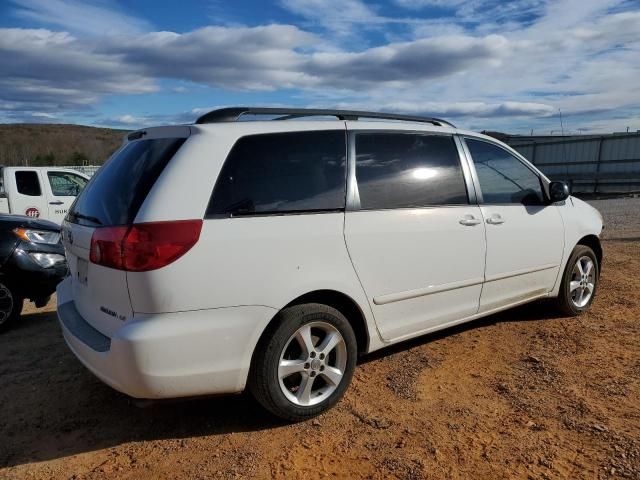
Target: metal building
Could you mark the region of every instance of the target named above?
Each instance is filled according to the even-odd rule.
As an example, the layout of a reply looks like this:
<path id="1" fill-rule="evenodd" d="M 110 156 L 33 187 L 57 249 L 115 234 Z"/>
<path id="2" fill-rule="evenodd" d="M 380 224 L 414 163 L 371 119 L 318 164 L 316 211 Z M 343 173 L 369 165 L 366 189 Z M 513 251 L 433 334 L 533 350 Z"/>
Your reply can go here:
<path id="1" fill-rule="evenodd" d="M 603 135 L 584 135 L 565 137 L 550 136 L 542 137 L 510 136 L 506 138 L 506 142 L 537 166 L 551 179 L 568 181 L 573 193 L 623 193 L 640 191 L 640 131 L 633 133 L 618 133 Z"/>

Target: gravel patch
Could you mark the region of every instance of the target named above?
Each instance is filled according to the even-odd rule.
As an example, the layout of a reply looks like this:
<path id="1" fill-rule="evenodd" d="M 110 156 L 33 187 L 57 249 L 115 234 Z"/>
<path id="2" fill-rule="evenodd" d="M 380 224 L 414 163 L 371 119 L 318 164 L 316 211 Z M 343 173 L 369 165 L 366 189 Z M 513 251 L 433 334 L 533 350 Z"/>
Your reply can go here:
<path id="1" fill-rule="evenodd" d="M 640 240 L 640 197 L 628 198 L 621 198 L 601 200 L 592 200 L 587 202 L 600 211 L 603 216 L 605 228 L 602 235 L 603 240 Z"/>

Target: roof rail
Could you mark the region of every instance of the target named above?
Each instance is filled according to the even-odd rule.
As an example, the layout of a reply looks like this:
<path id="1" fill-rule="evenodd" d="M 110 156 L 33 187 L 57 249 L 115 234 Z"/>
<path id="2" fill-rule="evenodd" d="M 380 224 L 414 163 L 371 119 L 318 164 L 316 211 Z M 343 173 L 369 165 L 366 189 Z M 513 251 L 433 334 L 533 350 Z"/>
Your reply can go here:
<path id="1" fill-rule="evenodd" d="M 332 116 L 336 117 L 340 120 L 357 120 L 361 118 L 367 118 L 404 121 L 426 123 L 430 123 L 437 126 L 449 126 L 455 128 L 450 122 L 436 118 L 388 113 L 345 110 L 321 109 L 285 108 L 279 108 L 231 107 L 213 110 L 199 117 L 194 124 L 201 124 L 227 122 L 234 122 L 239 120 L 242 115 L 270 115 L 279 116 L 273 120 L 284 120 L 314 116 Z"/>

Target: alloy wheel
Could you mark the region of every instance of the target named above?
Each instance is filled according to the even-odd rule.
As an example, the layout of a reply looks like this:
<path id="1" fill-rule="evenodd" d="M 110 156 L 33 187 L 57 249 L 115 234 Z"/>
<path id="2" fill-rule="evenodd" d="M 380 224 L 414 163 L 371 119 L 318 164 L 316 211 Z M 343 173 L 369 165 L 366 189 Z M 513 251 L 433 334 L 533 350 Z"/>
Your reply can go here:
<path id="1" fill-rule="evenodd" d="M 278 368 L 278 378 L 281 391 L 289 401 L 300 406 L 310 406 L 318 404 L 329 397 L 336 389 L 342 380 L 344 375 L 347 363 L 347 351 L 346 344 L 339 330 L 331 324 L 326 322 L 313 322 L 301 326 L 288 340 L 280 356 Z"/>
<path id="2" fill-rule="evenodd" d="M 595 265 L 593 260 L 588 256 L 581 256 L 573 267 L 571 280 L 569 286 L 570 298 L 575 307 L 582 308 L 588 304 L 594 292 L 596 279 L 595 274 Z"/>

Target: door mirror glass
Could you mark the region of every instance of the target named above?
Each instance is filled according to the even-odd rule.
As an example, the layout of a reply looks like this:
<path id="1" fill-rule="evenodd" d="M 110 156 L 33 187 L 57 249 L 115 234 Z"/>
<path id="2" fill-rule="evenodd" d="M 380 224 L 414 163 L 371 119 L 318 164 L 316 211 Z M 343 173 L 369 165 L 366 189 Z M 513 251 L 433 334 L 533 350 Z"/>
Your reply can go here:
<path id="1" fill-rule="evenodd" d="M 554 181 L 549 184 L 549 196 L 552 203 L 566 200 L 570 194 L 568 185 L 564 182 L 560 181 Z"/>

